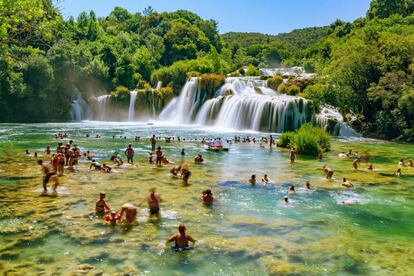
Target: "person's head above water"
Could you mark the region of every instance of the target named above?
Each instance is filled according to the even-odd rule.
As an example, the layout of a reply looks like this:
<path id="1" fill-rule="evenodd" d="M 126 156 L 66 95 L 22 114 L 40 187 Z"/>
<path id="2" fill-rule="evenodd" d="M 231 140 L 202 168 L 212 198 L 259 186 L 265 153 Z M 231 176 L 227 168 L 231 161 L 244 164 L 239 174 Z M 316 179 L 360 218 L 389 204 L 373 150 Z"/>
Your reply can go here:
<path id="1" fill-rule="evenodd" d="M 310 182 L 308 180 L 306 183 L 306 186 L 309 190 L 310 188 Z"/>
<path id="2" fill-rule="evenodd" d="M 287 203 L 288 203 L 288 197 L 286 195 L 284 198 L 284 202 Z"/>
<path id="3" fill-rule="evenodd" d="M 293 185 L 290 186 L 290 191 L 295 191 L 295 186 Z"/>
<path id="4" fill-rule="evenodd" d="M 133 146 L 130 144 L 127 146 L 130 148 Z"/>
<path id="5" fill-rule="evenodd" d="M 208 190 L 205 190 L 205 194 L 210 195 L 212 195 L 212 193 L 210 189 L 206 189 Z"/>
<path id="6" fill-rule="evenodd" d="M 37 160 L 37 163 L 40 165 L 44 164 L 43 163 L 43 161 L 41 160 Z"/>
<path id="7" fill-rule="evenodd" d="M 158 148 L 157 146 L 157 150 L 161 150 L 161 149 L 160 145 Z"/>
<path id="8" fill-rule="evenodd" d="M 104 199 L 106 196 L 105 192 L 100 192 L 100 194 L 99 195 L 101 199 Z"/>
<path id="9" fill-rule="evenodd" d="M 254 174 L 252 174 L 251 178 L 254 179 L 256 178 L 256 175 Z"/>
<path id="10" fill-rule="evenodd" d="M 180 234 L 183 234 L 181 235 L 185 234 L 186 227 L 184 226 L 186 225 L 180 224 L 178 228 Z"/>

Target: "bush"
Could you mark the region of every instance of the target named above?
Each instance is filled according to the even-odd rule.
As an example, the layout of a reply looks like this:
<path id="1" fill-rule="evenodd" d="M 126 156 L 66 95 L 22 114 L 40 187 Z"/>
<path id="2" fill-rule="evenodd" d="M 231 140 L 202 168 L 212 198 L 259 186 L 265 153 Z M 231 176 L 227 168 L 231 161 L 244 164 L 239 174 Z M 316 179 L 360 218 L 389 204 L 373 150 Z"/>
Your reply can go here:
<path id="1" fill-rule="evenodd" d="M 260 72 L 258 68 L 252 65 L 249 65 L 247 70 L 246 72 L 246 76 L 260 76 Z"/>
<path id="2" fill-rule="evenodd" d="M 283 79 L 282 76 L 277 75 L 273 77 L 268 79 L 267 82 L 268 87 L 272 89 L 277 91 L 277 90 L 279 86 L 279 85 L 283 83 Z"/>
<path id="3" fill-rule="evenodd" d="M 295 147 L 299 154 L 316 156 L 320 150 L 325 151 L 330 151 L 330 135 L 325 131 L 318 127 L 314 127 L 311 123 L 307 123 L 303 125 L 302 124 L 301 128 L 294 132 L 285 132 L 281 135 L 277 145 L 281 147 Z"/>
<path id="4" fill-rule="evenodd" d="M 292 85 L 288 86 L 286 90 L 286 94 L 293 96 L 295 96 L 299 94 L 300 92 L 300 88 L 296 85 Z"/>

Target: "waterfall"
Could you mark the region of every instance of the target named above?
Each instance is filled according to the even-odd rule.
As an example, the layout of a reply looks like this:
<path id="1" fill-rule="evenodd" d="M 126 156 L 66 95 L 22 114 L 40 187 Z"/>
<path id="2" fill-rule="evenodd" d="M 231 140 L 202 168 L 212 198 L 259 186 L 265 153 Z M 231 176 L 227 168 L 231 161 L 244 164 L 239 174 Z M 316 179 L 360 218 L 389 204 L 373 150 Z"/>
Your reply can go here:
<path id="1" fill-rule="evenodd" d="M 108 106 L 109 102 L 110 95 L 103 95 L 98 97 L 97 98 L 98 119 L 101 120 L 105 120 L 107 117 L 106 111 Z"/>
<path id="2" fill-rule="evenodd" d="M 158 81 L 156 86 L 156 90 L 160 90 L 162 86 L 162 81 Z"/>
<path id="3" fill-rule="evenodd" d="M 267 87 L 267 82 L 254 77 L 228 77 L 223 86 L 211 97 L 206 99 L 201 93 L 197 78 L 191 78 L 184 86 L 179 96 L 171 101 L 160 114 L 160 119 L 180 123 L 192 123 L 205 126 L 212 126 L 224 129 L 251 130 L 269 132 L 280 132 L 297 129 L 305 122 L 317 123 L 330 132 L 339 135 L 345 134 L 347 126 L 339 112 L 334 113 L 334 121 L 331 116 L 327 116 L 324 108 L 320 114 L 316 114 L 312 103 L 301 97 L 291 96 L 279 93 Z"/>
<path id="4" fill-rule="evenodd" d="M 81 121 L 84 119 L 90 119 L 92 113 L 90 108 L 86 101 L 84 100 L 80 91 L 75 88 L 74 93 L 75 96 L 76 94 L 76 99 L 72 100 L 72 105 L 71 103 L 72 109 L 72 120 L 77 121 Z"/>
<path id="5" fill-rule="evenodd" d="M 128 115 L 128 121 L 133 121 L 135 116 L 135 105 L 137 93 L 137 91 L 135 90 L 131 91 L 130 92 L 130 101 Z"/>
<path id="6" fill-rule="evenodd" d="M 329 106 L 325 106 L 321 109 L 320 113 L 316 115 L 316 120 L 317 124 L 333 135 L 345 137 L 350 137 L 361 136 L 357 132 L 350 127 L 346 122 L 345 124 L 342 114 L 338 110 Z"/>
<path id="7" fill-rule="evenodd" d="M 191 123 L 191 114 L 193 114 L 194 108 L 198 103 L 199 90 L 198 87 L 198 78 L 192 78 L 188 81 L 187 81 L 181 92 L 179 97 L 171 101 L 164 109 L 161 113 L 159 117 L 161 120 L 172 121 L 178 123 Z"/>

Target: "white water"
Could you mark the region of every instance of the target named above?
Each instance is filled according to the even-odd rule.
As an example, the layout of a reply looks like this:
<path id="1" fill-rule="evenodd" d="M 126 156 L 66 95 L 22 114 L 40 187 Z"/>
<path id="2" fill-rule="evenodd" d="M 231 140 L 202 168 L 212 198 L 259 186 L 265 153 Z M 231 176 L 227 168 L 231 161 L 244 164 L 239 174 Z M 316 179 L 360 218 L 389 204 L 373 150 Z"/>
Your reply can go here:
<path id="1" fill-rule="evenodd" d="M 338 128 L 334 131 L 338 134 L 338 136 L 346 137 L 350 137 L 361 136 L 347 124 L 344 121 L 342 114 L 336 109 L 332 107 L 324 106 L 321 110 L 319 114 L 316 115 L 316 120 L 317 124 L 323 127 L 324 127 L 326 131 L 329 125 L 329 120 L 332 120 L 337 122 L 335 128 Z"/>
<path id="2" fill-rule="evenodd" d="M 135 105 L 137 93 L 137 91 L 133 90 L 134 91 L 130 91 L 130 101 L 128 115 L 128 121 L 133 121 L 135 116 Z"/>
<path id="3" fill-rule="evenodd" d="M 225 84 L 215 93 L 214 97 L 201 102 L 202 97 L 197 78 L 192 78 L 185 84 L 180 95 L 169 103 L 164 109 L 160 115 L 160 120 L 181 124 L 194 124 L 206 126 L 213 126 L 222 129 L 247 130 L 274 132 L 280 132 L 297 129 L 305 122 L 315 122 L 320 124 L 321 126 L 326 127 L 330 119 L 338 122 L 340 128 L 339 135 L 344 136 L 353 135 L 351 129 L 345 124 L 341 114 L 336 110 L 325 107 L 320 114 L 316 114 L 306 99 L 298 97 L 281 94 L 267 87 L 267 82 L 256 78 L 244 78 L 232 77 L 226 79 Z"/>
<path id="4" fill-rule="evenodd" d="M 81 93 L 76 89 L 75 88 L 75 92 L 77 96 L 78 97 L 74 100 L 73 100 L 71 105 L 72 107 L 72 119 L 75 121 L 81 121 L 85 119 L 90 119 L 91 117 L 91 113 L 92 113 L 89 106 L 85 100 L 82 97 Z"/>
<path id="5" fill-rule="evenodd" d="M 98 97 L 97 98 L 98 118 L 99 120 L 103 120 L 102 121 L 107 119 L 107 115 L 106 113 L 109 102 L 110 95 L 103 95 Z"/>
<path id="6" fill-rule="evenodd" d="M 160 90 L 162 86 L 162 82 L 160 81 L 158 81 L 156 86 L 156 90 Z"/>

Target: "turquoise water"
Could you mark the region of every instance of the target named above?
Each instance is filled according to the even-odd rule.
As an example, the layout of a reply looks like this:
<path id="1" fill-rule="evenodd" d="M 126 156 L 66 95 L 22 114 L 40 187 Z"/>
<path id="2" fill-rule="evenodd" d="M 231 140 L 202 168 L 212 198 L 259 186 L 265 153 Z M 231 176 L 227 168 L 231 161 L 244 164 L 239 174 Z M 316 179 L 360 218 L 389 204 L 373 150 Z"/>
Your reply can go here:
<path id="1" fill-rule="evenodd" d="M 288 152 L 280 148 L 261 149 L 258 143 L 244 143 L 232 144 L 228 153 L 215 153 L 206 151 L 200 142 L 202 137 L 216 137 L 231 138 L 235 135 L 261 137 L 266 134 L 234 132 L 186 126 L 153 125 L 134 123 L 85 122 L 81 123 L 17 124 L 0 124 L 0 272 L 21 274 L 91 272 L 144 274 L 155 275 L 201 275 L 338 274 L 342 275 L 369 274 L 412 274 L 414 223 L 414 168 L 404 167 L 401 179 L 391 176 L 397 167 L 398 159 L 414 158 L 414 150 L 412 145 L 372 140 L 334 140 L 332 152 L 326 153 L 322 162 L 315 159 L 299 157 L 296 163 L 290 164 Z M 66 131 L 71 139 L 84 151 L 90 150 L 100 163 L 108 162 L 111 153 L 116 150 L 122 152 L 131 142 L 137 153 L 135 165 L 115 169 L 116 173 L 106 174 L 88 170 L 89 163 L 81 159 L 78 172 L 65 174 L 57 194 L 41 195 L 41 169 L 35 164 L 36 158 L 24 156 L 24 149 L 41 154 L 47 145 L 54 149 L 58 141 L 52 135 Z M 138 225 L 130 227 L 110 227 L 93 215 L 94 205 L 100 191 L 105 190 L 109 204 L 118 211 L 125 202 L 138 204 L 152 187 L 156 187 L 166 202 L 161 205 L 162 217 L 160 221 L 148 220 L 146 206 L 138 208 Z M 181 180 L 172 178 L 169 174 L 170 165 L 157 168 L 147 163 L 147 154 L 151 148 L 148 138 L 152 135 L 185 137 L 185 141 L 168 143 L 160 142 L 168 158 L 179 164 L 187 162 L 192 173 L 188 187 Z M 172 253 L 164 243 L 180 223 L 185 223 L 189 233 L 198 241 L 194 250 L 184 253 Z M 337 154 L 350 148 L 361 153 L 368 153 L 376 171 L 368 172 L 364 163 L 359 171 L 352 168 L 352 159 L 340 159 Z M 210 209 L 200 204 L 201 191 L 211 188 L 216 199 L 215 203 Z M 250 186 L 247 182 L 253 172 L 259 181 L 265 172 L 273 180 L 273 184 Z M 334 181 L 327 181 L 322 172 L 323 164 L 328 164 L 335 170 Z M 354 190 L 341 188 L 342 177 L 348 177 L 355 186 Z M 191 161 L 198 152 L 202 154 L 207 163 L 197 166 Z M 296 185 L 296 195 L 287 193 L 291 185 Z M 312 191 L 303 188 L 306 181 L 311 181 Z M 179 151 L 184 147 L 188 155 L 182 159 Z M 352 200 L 359 204 L 343 205 L 345 200 Z M 288 196 L 290 204 L 283 204 L 283 196 Z M 135 142 L 133 136 L 141 136 L 143 141 Z M 103 138 L 92 138 L 99 133 Z"/>

